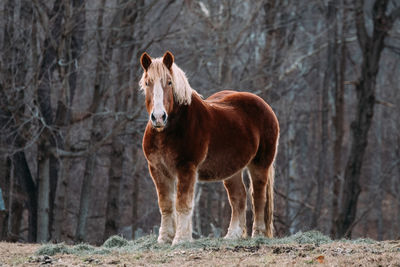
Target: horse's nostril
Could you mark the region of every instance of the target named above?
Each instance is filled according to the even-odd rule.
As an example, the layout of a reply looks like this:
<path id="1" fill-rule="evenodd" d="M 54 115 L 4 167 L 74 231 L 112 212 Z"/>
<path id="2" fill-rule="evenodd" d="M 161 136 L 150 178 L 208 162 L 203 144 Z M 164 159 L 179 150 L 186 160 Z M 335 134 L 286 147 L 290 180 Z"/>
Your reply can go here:
<path id="1" fill-rule="evenodd" d="M 166 121 L 167 116 L 165 112 L 164 113 L 162 117 L 163 121 Z"/>
<path id="2" fill-rule="evenodd" d="M 156 119 L 153 113 L 151 113 L 151 119 L 152 121 L 156 121 Z"/>

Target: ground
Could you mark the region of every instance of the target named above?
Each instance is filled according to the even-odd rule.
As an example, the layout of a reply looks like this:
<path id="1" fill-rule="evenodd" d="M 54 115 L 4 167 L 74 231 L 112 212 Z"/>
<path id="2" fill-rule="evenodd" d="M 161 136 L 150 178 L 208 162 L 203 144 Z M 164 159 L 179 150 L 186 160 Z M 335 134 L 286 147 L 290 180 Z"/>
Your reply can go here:
<path id="1" fill-rule="evenodd" d="M 305 233 L 299 233 L 290 237 L 277 239 L 247 239 L 236 241 L 227 241 L 220 239 L 201 239 L 194 242 L 172 247 L 168 245 L 157 245 L 155 236 L 149 236 L 133 241 L 128 241 L 120 237 L 115 236 L 106 241 L 102 246 L 96 247 L 85 244 L 70 246 L 63 244 L 29 244 L 0 242 L 0 266 L 36 266 L 40 265 L 59 266 L 153 266 L 157 265 L 168 266 L 280 266 L 307 266 L 311 265 L 326 266 L 400 266 L 400 240 L 379 242 L 368 239 L 333 241 L 317 232 L 309 232 Z"/>

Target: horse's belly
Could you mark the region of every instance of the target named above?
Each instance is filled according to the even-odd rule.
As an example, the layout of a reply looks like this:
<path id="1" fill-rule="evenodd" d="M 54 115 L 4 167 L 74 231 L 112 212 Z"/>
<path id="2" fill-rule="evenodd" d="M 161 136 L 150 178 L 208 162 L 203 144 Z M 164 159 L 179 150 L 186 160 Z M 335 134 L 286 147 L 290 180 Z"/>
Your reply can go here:
<path id="1" fill-rule="evenodd" d="M 230 177 L 245 167 L 253 159 L 257 152 L 259 143 L 258 132 L 248 123 L 246 123 L 237 119 L 233 120 L 232 118 L 222 118 L 218 126 L 211 130 L 211 134 L 210 141 L 208 145 L 207 154 L 204 161 L 200 165 L 198 169 L 198 179 L 201 181 L 211 181 L 222 180 Z"/>
<path id="2" fill-rule="evenodd" d="M 216 181 L 226 179 L 230 177 L 242 169 L 248 164 L 251 159 L 251 155 L 247 155 L 245 154 L 218 156 L 208 156 L 204 162 L 199 166 L 198 171 L 198 177 L 199 181 Z"/>

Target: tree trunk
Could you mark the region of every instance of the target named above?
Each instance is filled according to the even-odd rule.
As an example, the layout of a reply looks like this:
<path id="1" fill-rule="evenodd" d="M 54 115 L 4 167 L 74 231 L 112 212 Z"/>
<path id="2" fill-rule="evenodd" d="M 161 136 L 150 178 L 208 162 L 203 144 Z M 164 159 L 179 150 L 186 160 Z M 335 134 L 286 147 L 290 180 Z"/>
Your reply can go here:
<path id="1" fill-rule="evenodd" d="M 109 181 L 107 198 L 106 219 L 104 235 L 103 239 L 105 240 L 110 236 L 118 233 L 119 216 L 118 205 L 120 193 L 120 186 L 122 180 L 125 146 L 121 136 L 114 136 L 112 140 L 112 152 L 110 156 L 111 165 L 109 171 Z M 119 51 L 119 63 L 117 67 L 119 72 L 118 87 L 118 91 L 115 96 L 115 112 L 126 112 L 129 95 L 129 87 L 131 76 L 129 65 L 133 54 L 134 44 L 129 47 L 122 47 Z M 118 42 L 121 43 L 131 42 L 134 35 L 135 21 L 138 15 L 137 3 L 122 0 L 119 3 L 121 11 L 117 12 L 115 16 L 118 18 L 113 21 L 119 24 L 120 31 L 118 33 Z"/>
<path id="2" fill-rule="evenodd" d="M 198 183 L 196 187 L 195 197 L 194 204 L 194 229 L 196 233 L 199 237 L 203 237 L 203 231 L 202 233 L 201 223 L 200 202 L 203 189 L 203 185 L 202 183 Z"/>
<path id="3" fill-rule="evenodd" d="M 372 193 L 376 196 L 373 207 L 375 213 L 377 234 L 376 239 L 380 241 L 383 240 L 384 233 L 383 224 L 384 215 L 382 209 L 383 200 L 385 195 L 382 189 L 382 176 L 383 170 L 382 166 L 383 162 L 383 154 L 382 147 L 384 146 L 383 142 L 382 131 L 383 127 L 382 123 L 383 119 L 382 112 L 382 107 L 376 109 L 375 132 L 377 147 L 374 151 L 374 159 L 372 169 L 371 171 L 372 175 L 371 184 L 373 184 L 373 188 Z"/>
<path id="4" fill-rule="evenodd" d="M 325 188 L 325 182 L 330 175 L 331 171 L 328 164 L 327 151 L 329 144 L 328 130 L 329 104 L 329 92 L 334 91 L 337 85 L 336 56 L 337 47 L 336 46 L 337 38 L 336 33 L 337 29 L 336 24 L 336 8 L 335 1 L 328 1 L 327 14 L 327 20 L 326 18 L 328 32 L 327 35 L 328 40 L 327 59 L 326 63 L 327 65 L 324 75 L 323 84 L 321 90 L 322 90 L 321 97 L 322 95 L 321 106 L 321 119 L 320 123 L 321 127 L 321 153 L 319 156 L 319 161 L 317 175 L 317 192 L 314 211 L 311 224 L 311 228 L 313 229 L 317 228 L 319 219 L 324 202 Z"/>
<path id="5" fill-rule="evenodd" d="M 213 185 L 209 183 L 206 184 L 204 184 L 204 189 L 206 189 L 207 194 L 206 192 L 205 201 L 206 199 L 205 207 L 203 210 L 202 214 L 202 218 L 204 218 L 205 223 L 204 227 L 202 231 L 208 235 L 208 234 L 212 233 L 211 223 L 213 222 L 213 215 L 212 211 L 214 210 L 212 206 L 213 192 L 213 191 L 210 187 Z"/>
<path id="6" fill-rule="evenodd" d="M 392 184 L 395 186 L 392 188 L 397 188 L 396 192 L 395 190 L 396 198 L 397 216 L 396 220 L 397 224 L 397 229 L 395 229 L 397 233 L 397 235 L 392 237 L 395 239 L 400 239 L 400 183 L 399 179 L 396 178 L 398 177 L 400 177 L 400 164 L 397 164 L 397 177 L 396 176 L 396 175 L 392 177 L 393 181 Z M 400 136 L 398 136 L 397 139 L 397 146 L 394 153 L 395 157 L 399 159 L 400 157 Z"/>
<path id="7" fill-rule="evenodd" d="M 38 180 L 39 184 L 38 188 L 38 213 L 40 222 L 38 222 L 38 240 L 43 242 L 49 240 L 51 229 L 51 224 L 53 220 L 53 213 L 55 193 L 58 177 L 58 171 L 59 167 L 58 160 L 52 154 L 48 153 L 51 146 L 56 146 L 59 140 L 59 133 L 47 127 L 43 132 L 38 145 Z M 45 49 L 38 76 L 37 99 L 41 115 L 46 125 L 53 126 L 55 121 L 51 104 L 51 99 L 53 72 L 56 68 L 57 56 L 57 50 L 60 42 L 61 32 L 61 25 L 64 12 L 64 4 L 59 1 L 55 1 L 49 17 L 50 24 L 48 32 L 44 42 Z"/>
<path id="8" fill-rule="evenodd" d="M 12 160 L 14 171 L 15 179 L 18 179 L 23 189 L 28 196 L 27 205 L 29 214 L 28 241 L 31 242 L 36 242 L 37 220 L 37 202 L 36 185 L 29 169 L 25 155 L 23 152 L 18 152 L 13 155 Z"/>
<path id="9" fill-rule="evenodd" d="M 49 238 L 49 208 L 50 178 L 50 159 L 48 155 L 46 155 L 49 145 L 43 142 L 38 149 L 38 178 L 37 182 L 38 192 L 38 211 L 37 238 L 37 242 L 47 242 Z"/>
<path id="10" fill-rule="evenodd" d="M 119 225 L 119 209 L 120 185 L 122 178 L 123 163 L 124 145 L 121 141 L 118 136 L 113 138 L 112 145 L 112 151 L 110 159 L 110 166 L 108 175 L 109 177 L 109 182 L 107 196 L 106 219 L 105 228 L 104 233 L 103 240 L 105 240 L 109 237 L 118 233 Z"/>
<path id="11" fill-rule="evenodd" d="M 132 195 L 131 194 L 132 200 L 132 238 L 135 238 L 135 234 L 134 234 L 136 230 L 136 223 L 139 218 L 138 217 L 138 204 L 139 194 L 138 177 L 134 176 L 133 178 Z M 137 155 L 136 151 L 132 154 Z"/>
<path id="12" fill-rule="evenodd" d="M 298 159 L 296 147 L 292 145 L 288 145 L 286 150 L 288 162 L 286 184 L 286 195 L 292 197 L 290 198 L 296 201 L 300 201 L 300 191 L 297 187 L 297 180 L 299 179 L 298 170 Z M 298 213 L 300 209 L 300 205 L 296 202 L 287 199 L 286 206 L 286 220 L 289 226 L 288 231 L 291 234 L 293 234 L 299 230 L 299 226 L 300 222 L 298 217 Z M 290 144 L 294 144 L 296 141 L 296 129 L 295 120 L 291 119 L 294 115 L 289 113 L 289 117 L 287 138 L 288 138 L 287 143 Z M 295 93 L 293 91 L 289 93 L 290 102 L 293 103 L 295 97 Z"/>
<path id="13" fill-rule="evenodd" d="M 75 242 L 84 242 L 86 235 L 86 225 L 87 219 L 89 212 L 89 208 L 90 200 L 92 196 L 91 191 L 93 176 L 94 168 L 95 166 L 96 154 L 92 154 L 86 158 L 85 171 L 81 188 L 81 194 L 78 218 L 78 223 L 75 236 Z"/>
<path id="14" fill-rule="evenodd" d="M 102 0 L 100 6 L 100 12 L 97 21 L 97 28 L 99 40 L 97 44 L 97 56 L 98 58 L 96 66 L 95 82 L 94 87 L 94 92 L 92 100 L 91 108 L 94 113 L 98 113 L 102 111 L 104 106 L 102 99 L 106 89 L 107 75 L 109 74 L 109 70 L 102 62 L 112 62 L 112 51 L 111 46 L 113 39 L 113 34 L 114 30 L 111 31 L 105 51 L 103 56 L 103 49 L 99 41 L 108 40 L 103 38 L 103 20 L 106 1 Z M 96 152 L 91 152 L 86 158 L 85 171 L 81 188 L 80 203 L 80 207 L 78 217 L 78 223 L 75 237 L 75 241 L 82 242 L 85 240 L 86 234 L 86 226 L 88 215 L 90 201 L 92 197 L 91 190 L 91 186 L 94 174 L 94 170 L 96 162 Z M 95 116 L 92 123 L 92 127 L 89 144 L 89 147 L 100 141 L 104 134 L 102 127 L 102 120 L 101 116 Z"/>
<path id="15" fill-rule="evenodd" d="M 24 207 L 23 206 L 24 201 L 23 190 L 20 181 L 17 179 L 13 179 L 11 186 L 11 190 L 12 194 L 10 196 L 10 201 L 8 221 L 8 231 L 7 240 L 10 241 L 15 242 L 19 241 L 20 237 L 20 232 L 22 220 L 22 215 Z M 16 171 L 14 168 L 14 178 Z"/>
<path id="16" fill-rule="evenodd" d="M 7 236 L 8 226 L 7 220 L 9 211 L 9 198 L 11 189 L 10 186 L 11 161 L 9 157 L 2 157 L 1 161 L 0 162 L 0 183 L 1 197 L 0 201 L 3 201 L 4 209 L 0 209 L 0 240 L 5 240 Z"/>
<path id="17" fill-rule="evenodd" d="M 28 241 L 32 242 L 36 241 L 36 190 L 35 185 L 27 164 L 24 152 L 20 150 L 25 146 L 26 140 L 22 137 L 19 124 L 25 120 L 25 115 L 24 90 L 17 91 L 16 88 L 23 88 L 29 65 L 25 63 L 29 53 L 26 49 L 26 36 L 29 36 L 29 26 L 32 20 L 32 7 L 30 2 L 23 1 L 19 2 L 10 0 L 5 3 L 4 10 L 4 29 L 3 48 L 2 61 L 6 67 L 1 66 L 2 82 L 0 86 L 1 120 L 5 122 L 3 125 L 9 125 L 5 132 L 6 140 L 1 140 L 10 145 L 10 150 L 19 149 L 15 152 L 11 156 L 15 179 L 14 183 L 18 183 L 28 196 L 27 204 L 29 212 L 29 228 Z M 22 32 L 14 30 L 15 25 L 21 25 Z M 16 207 L 15 205 L 8 203 L 8 206 Z"/>
<path id="18" fill-rule="evenodd" d="M 351 123 L 351 143 L 350 154 L 345 168 L 344 183 L 344 188 L 341 209 L 337 220 L 338 228 L 337 233 L 339 237 L 351 237 L 352 230 L 356 217 L 358 198 L 361 191 L 360 181 L 361 173 L 361 169 L 366 148 L 368 144 L 368 134 L 371 124 L 374 112 L 376 79 L 378 74 L 380 57 L 384 47 L 384 42 L 387 35 L 393 24 L 395 17 L 389 17 L 385 14 L 388 4 L 388 0 L 379 0 L 375 1 L 372 12 L 373 16 L 373 33 L 371 37 L 368 36 L 364 21 L 363 1 L 356 0 L 356 21 L 358 38 L 363 54 L 363 58 L 360 77 L 356 85 L 357 100 L 355 120 Z"/>
<path id="19" fill-rule="evenodd" d="M 331 229 L 330 233 L 333 239 L 338 236 L 336 236 L 337 230 L 337 226 L 336 222 L 338 214 L 340 194 L 341 190 L 341 182 L 342 170 L 341 166 L 342 158 L 342 148 L 344 127 L 344 88 L 346 68 L 346 50 L 345 35 L 347 31 L 347 24 L 343 21 L 341 30 L 340 59 L 339 80 L 338 84 L 335 88 L 334 96 L 335 110 L 335 114 L 333 118 L 333 123 L 335 135 L 334 146 L 333 150 L 334 150 L 333 168 L 334 168 L 332 204 Z M 343 18 L 347 17 L 347 9 L 344 5 L 344 0 L 342 0 L 341 4 L 341 8 L 343 13 Z"/>
<path id="20" fill-rule="evenodd" d="M 61 242 L 62 240 L 66 240 L 66 235 L 64 232 L 64 225 L 66 213 L 65 208 L 66 210 L 66 205 L 68 200 L 67 196 L 67 192 L 69 183 L 69 171 L 71 166 L 69 158 L 62 161 L 60 168 L 59 177 L 57 188 L 57 195 L 55 201 L 56 210 L 55 211 L 54 224 L 54 228 L 52 236 L 52 240 L 56 242 Z"/>
<path id="21" fill-rule="evenodd" d="M 60 66 L 60 74 L 64 89 L 63 101 L 58 102 L 56 114 L 55 124 L 59 126 L 68 125 L 65 136 L 68 136 L 70 131 L 71 115 L 71 110 L 77 85 L 77 68 L 84 41 L 84 32 L 86 20 L 85 4 L 83 0 L 75 0 L 70 4 L 65 6 L 65 14 L 66 24 L 73 28 L 64 28 L 64 48 L 59 57 L 70 63 Z M 55 203 L 51 208 L 51 213 L 49 226 L 51 230 L 54 230 L 54 236 L 51 238 L 56 241 L 64 240 L 63 225 L 65 213 L 66 196 L 65 195 L 68 189 L 70 159 L 62 159 L 62 162 L 56 161 L 53 166 L 57 166 L 58 174 L 58 183 L 52 187 L 50 199 L 51 203 Z M 70 150 L 70 145 L 65 143 L 64 139 L 58 135 L 56 146 L 63 149 Z"/>
<path id="22" fill-rule="evenodd" d="M 8 232 L 7 241 L 17 242 L 20 238 L 20 232 L 22 220 L 23 206 L 23 200 L 22 191 L 20 186 L 17 181 L 14 181 L 12 188 L 12 192 L 13 192 L 11 199 L 9 216 L 8 217 Z"/>

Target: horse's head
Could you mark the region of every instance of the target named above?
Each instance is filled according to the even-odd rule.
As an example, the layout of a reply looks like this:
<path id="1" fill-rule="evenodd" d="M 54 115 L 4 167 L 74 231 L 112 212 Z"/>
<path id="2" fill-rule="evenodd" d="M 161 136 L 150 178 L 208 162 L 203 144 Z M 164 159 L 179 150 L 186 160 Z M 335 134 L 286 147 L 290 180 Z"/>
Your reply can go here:
<path id="1" fill-rule="evenodd" d="M 168 115 L 173 111 L 175 103 L 177 105 L 183 104 L 190 105 L 192 90 L 183 71 L 174 64 L 174 57 L 171 52 L 167 51 L 162 58 L 156 58 L 152 59 L 145 51 L 142 55 L 140 61 L 144 71 L 143 75 L 140 81 L 140 86 L 142 90 L 144 90 L 146 97 L 146 108 L 149 114 L 149 118 L 153 126 L 157 131 L 161 131 L 166 127 L 168 119 Z"/>

